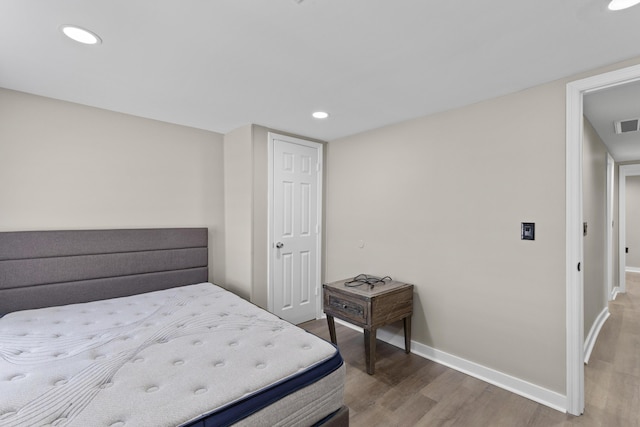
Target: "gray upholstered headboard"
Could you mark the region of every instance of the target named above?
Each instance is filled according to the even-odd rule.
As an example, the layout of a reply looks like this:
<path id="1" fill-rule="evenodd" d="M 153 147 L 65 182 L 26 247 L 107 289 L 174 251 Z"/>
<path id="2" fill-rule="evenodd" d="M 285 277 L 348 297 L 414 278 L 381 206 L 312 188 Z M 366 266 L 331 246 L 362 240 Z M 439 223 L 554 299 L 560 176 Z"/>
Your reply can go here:
<path id="1" fill-rule="evenodd" d="M 208 281 L 208 275 L 208 233 L 206 228 L 165 228 L 159 229 L 88 230 L 0 232 L 0 315 L 13 311 L 112 298 Z"/>

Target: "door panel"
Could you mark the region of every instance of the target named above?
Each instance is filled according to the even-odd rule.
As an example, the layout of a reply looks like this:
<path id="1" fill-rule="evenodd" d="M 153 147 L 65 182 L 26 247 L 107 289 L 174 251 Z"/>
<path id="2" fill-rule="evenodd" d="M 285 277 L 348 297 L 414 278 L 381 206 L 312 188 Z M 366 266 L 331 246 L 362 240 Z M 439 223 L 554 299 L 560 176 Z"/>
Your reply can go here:
<path id="1" fill-rule="evenodd" d="M 316 318 L 318 303 L 317 291 L 319 286 L 319 186 L 319 163 L 320 149 L 316 146 L 301 144 L 283 139 L 273 138 L 272 189 L 272 242 L 270 262 L 271 268 L 272 309 L 275 314 L 293 323 L 299 323 Z"/>

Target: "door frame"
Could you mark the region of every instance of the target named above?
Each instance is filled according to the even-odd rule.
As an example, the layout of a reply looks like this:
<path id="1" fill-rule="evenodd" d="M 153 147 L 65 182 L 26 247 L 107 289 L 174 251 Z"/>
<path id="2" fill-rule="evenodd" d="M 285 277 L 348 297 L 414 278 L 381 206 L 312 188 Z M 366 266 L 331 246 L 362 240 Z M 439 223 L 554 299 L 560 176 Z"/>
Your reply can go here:
<path id="1" fill-rule="evenodd" d="M 606 155 L 607 160 L 606 193 L 606 201 L 607 205 L 606 209 L 605 234 L 606 241 L 605 262 L 605 274 L 606 280 L 605 301 L 610 301 L 615 299 L 616 292 L 613 291 L 619 287 L 614 284 L 614 249 L 613 245 L 614 223 L 614 211 L 615 161 L 608 151 Z"/>
<path id="2" fill-rule="evenodd" d="M 626 178 L 630 176 L 640 176 L 640 164 L 632 164 L 630 165 L 621 165 L 619 168 L 619 196 L 618 200 L 619 220 L 619 283 L 617 292 L 622 293 L 626 292 L 626 216 Z"/>
<path id="3" fill-rule="evenodd" d="M 584 310 L 583 277 L 577 266 L 583 262 L 583 246 L 582 223 L 583 219 L 582 192 L 582 148 L 584 124 L 583 111 L 583 98 L 585 94 L 640 80 L 640 64 L 568 83 L 566 89 L 566 305 L 566 380 L 567 412 L 577 416 L 584 412 Z"/>
<path id="4" fill-rule="evenodd" d="M 321 306 L 322 265 L 323 209 L 323 175 L 324 165 L 323 144 L 294 137 L 292 137 L 268 131 L 268 228 L 267 252 L 268 256 L 267 275 L 268 279 L 267 284 L 268 299 L 267 304 L 268 311 L 274 312 L 273 283 L 273 270 L 272 261 L 275 250 L 275 242 L 273 238 L 273 209 L 274 173 L 273 164 L 274 144 L 275 140 L 280 140 L 313 148 L 318 150 L 317 191 L 317 220 L 318 222 L 316 232 L 317 236 L 316 251 L 316 286 L 315 293 L 316 297 L 315 312 L 316 319 L 320 318 L 322 313 Z"/>

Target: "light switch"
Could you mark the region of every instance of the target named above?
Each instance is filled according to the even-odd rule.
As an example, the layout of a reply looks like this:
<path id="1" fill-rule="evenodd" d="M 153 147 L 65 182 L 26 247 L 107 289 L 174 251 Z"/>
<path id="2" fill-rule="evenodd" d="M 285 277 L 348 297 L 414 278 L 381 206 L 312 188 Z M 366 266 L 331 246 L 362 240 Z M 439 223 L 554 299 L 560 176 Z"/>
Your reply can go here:
<path id="1" fill-rule="evenodd" d="M 535 240 L 535 223 L 527 223 L 523 222 L 522 224 L 521 222 L 521 240 Z"/>

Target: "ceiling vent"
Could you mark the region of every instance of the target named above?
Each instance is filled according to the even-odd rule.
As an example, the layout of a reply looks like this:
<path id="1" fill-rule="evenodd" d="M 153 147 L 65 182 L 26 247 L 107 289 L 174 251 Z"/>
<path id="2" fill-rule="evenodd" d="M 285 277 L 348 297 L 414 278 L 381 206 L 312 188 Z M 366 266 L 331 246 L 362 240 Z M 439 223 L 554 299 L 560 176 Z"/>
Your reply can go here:
<path id="1" fill-rule="evenodd" d="M 639 130 L 640 122 L 640 117 L 635 119 L 631 119 L 618 121 L 614 122 L 615 130 L 615 134 L 621 134 L 629 132 L 635 132 Z"/>

